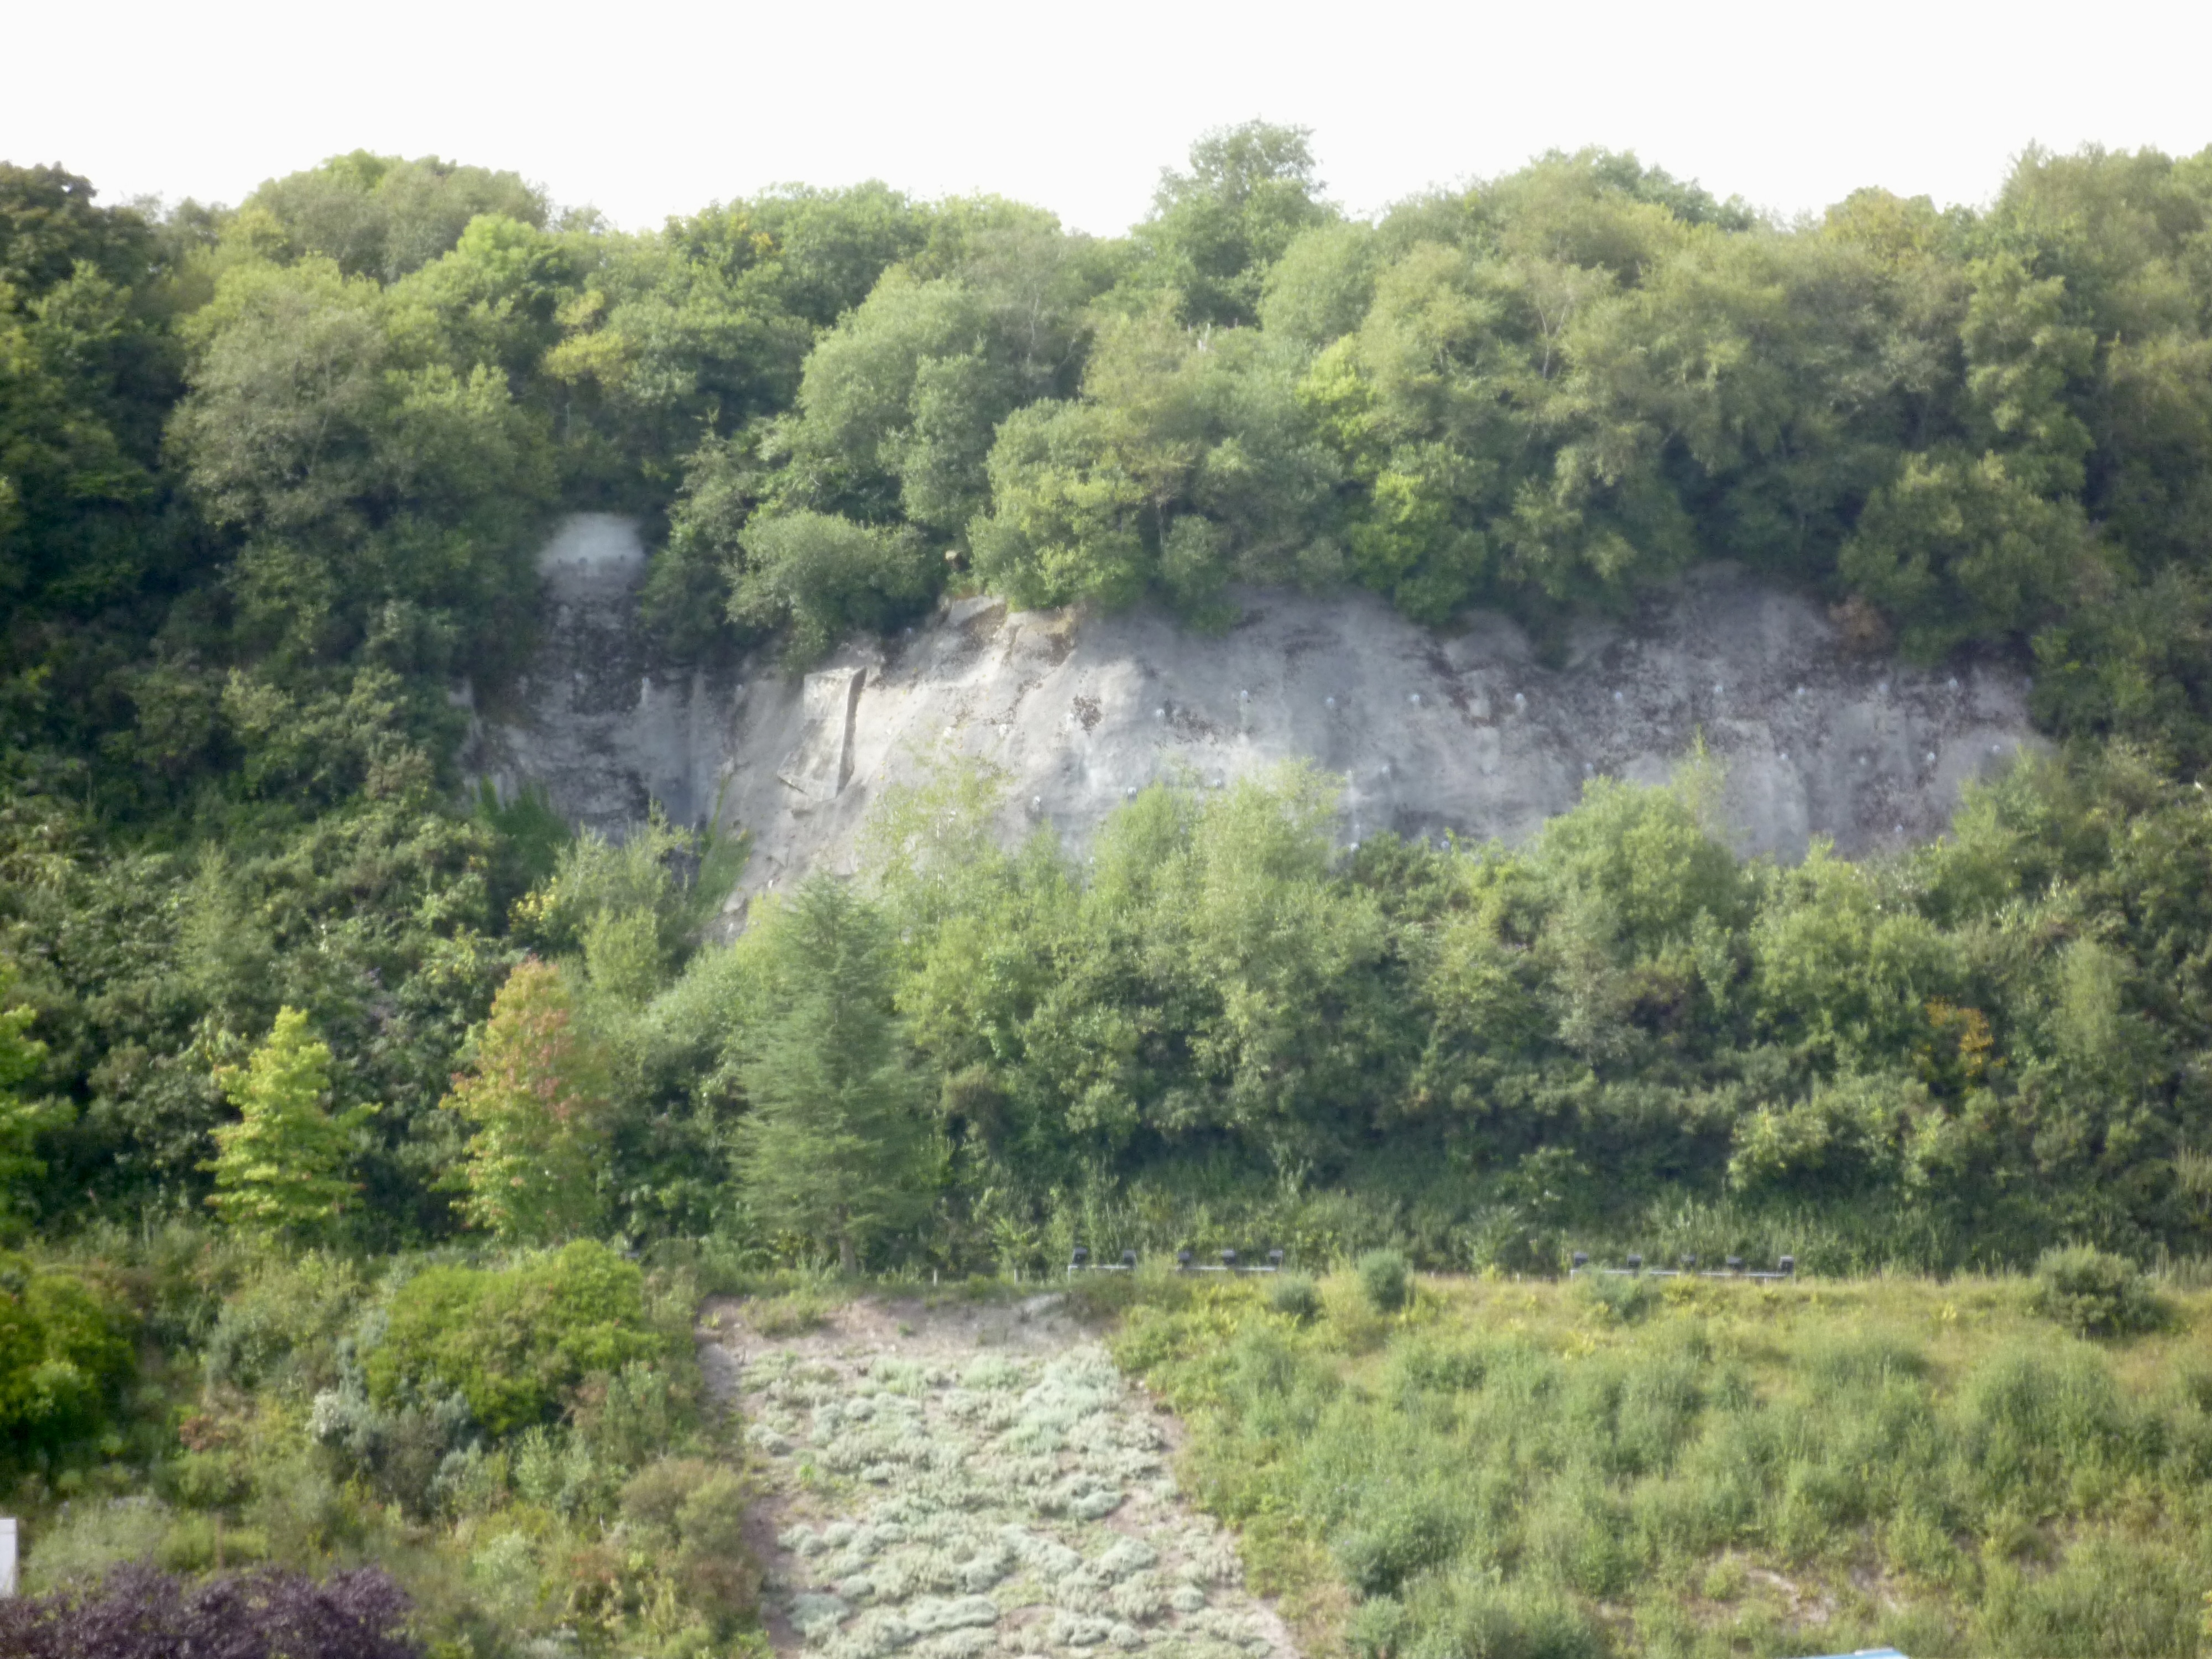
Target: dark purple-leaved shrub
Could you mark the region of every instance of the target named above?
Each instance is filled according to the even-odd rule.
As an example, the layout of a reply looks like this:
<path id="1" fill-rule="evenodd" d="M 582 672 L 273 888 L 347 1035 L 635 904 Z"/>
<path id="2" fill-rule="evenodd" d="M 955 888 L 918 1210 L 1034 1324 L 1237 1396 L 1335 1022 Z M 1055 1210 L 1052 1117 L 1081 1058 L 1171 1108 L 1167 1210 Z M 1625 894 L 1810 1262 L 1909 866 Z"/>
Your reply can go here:
<path id="1" fill-rule="evenodd" d="M 116 1568 L 94 1589 L 0 1602 L 0 1659 L 422 1659 L 421 1650 L 400 1632 L 410 1602 L 388 1575 L 375 1567 L 340 1572 L 321 1580 L 273 1568 L 198 1582 L 174 1577 L 146 1565 Z"/>

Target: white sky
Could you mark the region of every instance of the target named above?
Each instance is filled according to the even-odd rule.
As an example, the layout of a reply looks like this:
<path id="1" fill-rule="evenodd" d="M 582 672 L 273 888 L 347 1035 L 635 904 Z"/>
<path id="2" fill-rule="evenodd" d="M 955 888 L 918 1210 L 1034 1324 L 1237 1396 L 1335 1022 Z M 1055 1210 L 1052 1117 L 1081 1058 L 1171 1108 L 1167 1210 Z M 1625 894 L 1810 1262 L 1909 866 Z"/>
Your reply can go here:
<path id="1" fill-rule="evenodd" d="M 11 0 L 0 12 L 7 68 L 0 106 L 0 159 L 64 162 L 116 200 L 143 192 L 235 202 L 261 180 L 356 147 L 507 167 L 632 228 L 781 179 L 834 185 L 875 175 L 923 197 L 985 188 L 1055 210 L 1073 227 L 1110 234 L 1143 215 L 1160 167 L 1179 163 L 1199 131 L 1255 116 L 1308 125 L 1333 197 L 1367 211 L 1428 185 L 1504 172 L 1546 148 L 1604 144 L 1785 213 L 1818 209 L 1866 183 L 1948 201 L 1986 201 L 2025 144 L 2155 146 L 2179 155 L 2212 145 L 2212 3 L 1884 0 L 1793 6 L 1771 0 L 1584 1 L 1577 5 L 1370 0 L 1365 5 L 1138 0 L 1084 7 L 986 0 L 812 2 L 648 0 L 593 6 L 393 0 L 342 7 L 269 0 L 131 0 L 79 9 L 54 0 Z"/>

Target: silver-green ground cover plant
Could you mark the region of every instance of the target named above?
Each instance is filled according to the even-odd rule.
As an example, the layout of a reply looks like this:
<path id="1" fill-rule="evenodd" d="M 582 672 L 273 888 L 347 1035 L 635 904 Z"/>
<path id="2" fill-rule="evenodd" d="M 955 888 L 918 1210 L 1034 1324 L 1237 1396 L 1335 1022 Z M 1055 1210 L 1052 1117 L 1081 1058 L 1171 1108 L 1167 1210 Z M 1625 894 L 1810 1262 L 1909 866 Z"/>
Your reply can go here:
<path id="1" fill-rule="evenodd" d="M 769 1607 L 823 1659 L 978 1659 L 983 1655 L 1153 1654 L 1182 1659 L 1255 1659 L 1288 1649 L 1279 1621 L 1243 1589 L 1234 1544 L 1215 1523 L 1186 1509 L 1167 1462 L 1168 1442 L 1148 1402 L 1126 1383 L 1100 1346 L 1082 1341 L 1055 1352 L 936 1352 L 917 1359 L 836 1340 L 763 1347 L 747 1357 L 740 1394 L 749 1437 L 782 1517 L 768 1584 Z"/>

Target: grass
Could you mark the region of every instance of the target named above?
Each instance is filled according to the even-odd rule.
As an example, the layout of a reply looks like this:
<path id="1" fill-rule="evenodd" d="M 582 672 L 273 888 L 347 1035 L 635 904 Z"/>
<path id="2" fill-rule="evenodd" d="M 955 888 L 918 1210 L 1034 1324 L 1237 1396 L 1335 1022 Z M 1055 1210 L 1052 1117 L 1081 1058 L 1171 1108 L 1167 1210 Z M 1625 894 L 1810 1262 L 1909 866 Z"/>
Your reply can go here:
<path id="1" fill-rule="evenodd" d="M 2212 1294 L 2172 1291 L 2158 1328 L 2118 1343 L 2087 1343 L 2036 1312 L 2024 1279 L 1522 1283 L 1419 1279 L 1401 1312 L 1380 1312 L 1353 1273 L 1322 1280 L 1318 1318 L 1276 1312 L 1261 1283 L 1145 1276 L 1113 1339 L 1118 1360 L 1162 1393 L 1192 1424 L 1183 1475 L 1198 1501 L 1241 1529 L 1251 1583 L 1281 1599 L 1309 1653 L 1350 1651 L 1383 1659 L 1569 1659 L 1625 1653 L 1696 1659 L 1839 1651 L 1889 1642 L 1915 1656 L 2197 1655 L 2212 1552 Z"/>

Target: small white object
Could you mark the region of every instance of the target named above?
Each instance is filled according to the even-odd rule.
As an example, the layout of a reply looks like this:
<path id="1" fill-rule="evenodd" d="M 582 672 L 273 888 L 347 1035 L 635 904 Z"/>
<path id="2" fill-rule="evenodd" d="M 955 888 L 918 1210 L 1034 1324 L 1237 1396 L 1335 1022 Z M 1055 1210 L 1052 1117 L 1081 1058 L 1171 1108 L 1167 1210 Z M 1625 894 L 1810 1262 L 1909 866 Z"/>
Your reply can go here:
<path id="1" fill-rule="evenodd" d="M 1624 700 L 1624 694 L 1620 690 L 1616 690 L 1613 694 L 1613 701 L 1617 704 L 1622 703 Z"/>
<path id="2" fill-rule="evenodd" d="M 1894 832 L 1899 835 L 1904 834 L 1904 826 L 1900 823 L 1894 826 Z"/>
<path id="3" fill-rule="evenodd" d="M 1526 699 L 1523 694 L 1516 692 L 1514 696 L 1514 703 L 1516 708 L 1526 708 Z"/>
<path id="4" fill-rule="evenodd" d="M 1239 701 L 1249 702 L 1250 696 L 1249 689 L 1240 689 L 1238 695 Z"/>
<path id="5" fill-rule="evenodd" d="M 1133 800 L 1139 793 L 1135 786 L 1130 786 L 1125 791 L 1125 799 Z"/>
<path id="6" fill-rule="evenodd" d="M 1990 752 L 1993 757 L 2002 754 L 2002 745 L 1997 744 L 1992 744 L 1990 747 Z"/>
<path id="7" fill-rule="evenodd" d="M 1806 696 L 1806 688 L 1801 684 L 1795 688 L 1794 696 L 1801 699 Z"/>
<path id="8" fill-rule="evenodd" d="M 1155 708 L 1155 720 L 1164 720 L 1167 718 L 1168 711 L 1164 705 Z"/>
<path id="9" fill-rule="evenodd" d="M 1325 707 L 1332 710 L 1337 707 L 1337 700 L 1333 694 L 1325 697 Z"/>
<path id="10" fill-rule="evenodd" d="M 1218 789 L 1224 787 L 1225 784 L 1225 775 L 1221 774 L 1216 774 L 1212 780 L 1212 787 Z"/>
<path id="11" fill-rule="evenodd" d="M 1033 797 L 1032 803 L 1032 811 L 1041 811 L 1042 805 L 1041 795 Z"/>
<path id="12" fill-rule="evenodd" d="M 1594 775 L 1594 766 L 1589 763 L 1584 762 L 1583 769 L 1585 777 Z"/>
<path id="13" fill-rule="evenodd" d="M 1713 688 L 1713 693 L 1716 697 L 1722 696 L 1724 691 L 1724 685 L 1720 683 L 1716 683 Z"/>
<path id="14" fill-rule="evenodd" d="M 14 1516 L 0 1517 L 0 1598 L 13 1598 L 17 1592 L 18 1522 Z"/>
<path id="15" fill-rule="evenodd" d="M 1349 843 L 1349 850 L 1355 853 L 1359 849 L 1360 843 L 1356 840 Z"/>
<path id="16" fill-rule="evenodd" d="M 1878 683 L 1877 689 L 1878 693 L 1886 696 L 1889 690 L 1889 684 L 1886 679 Z"/>
<path id="17" fill-rule="evenodd" d="M 1954 677 L 1950 677 L 1947 682 L 1947 689 L 1953 691 L 1960 690 L 1960 681 Z"/>
<path id="18" fill-rule="evenodd" d="M 1787 750 L 1782 750 L 1779 755 L 1779 759 L 1786 763 L 1789 759 L 1789 754 Z"/>
<path id="19" fill-rule="evenodd" d="M 1421 695 L 1418 692 L 1409 694 L 1407 700 L 1410 704 L 1417 707 L 1420 705 L 1422 701 Z"/>
<path id="20" fill-rule="evenodd" d="M 1925 763 L 1931 765 L 1936 763 L 1937 757 L 1935 751 L 1927 751 L 1925 757 Z"/>

